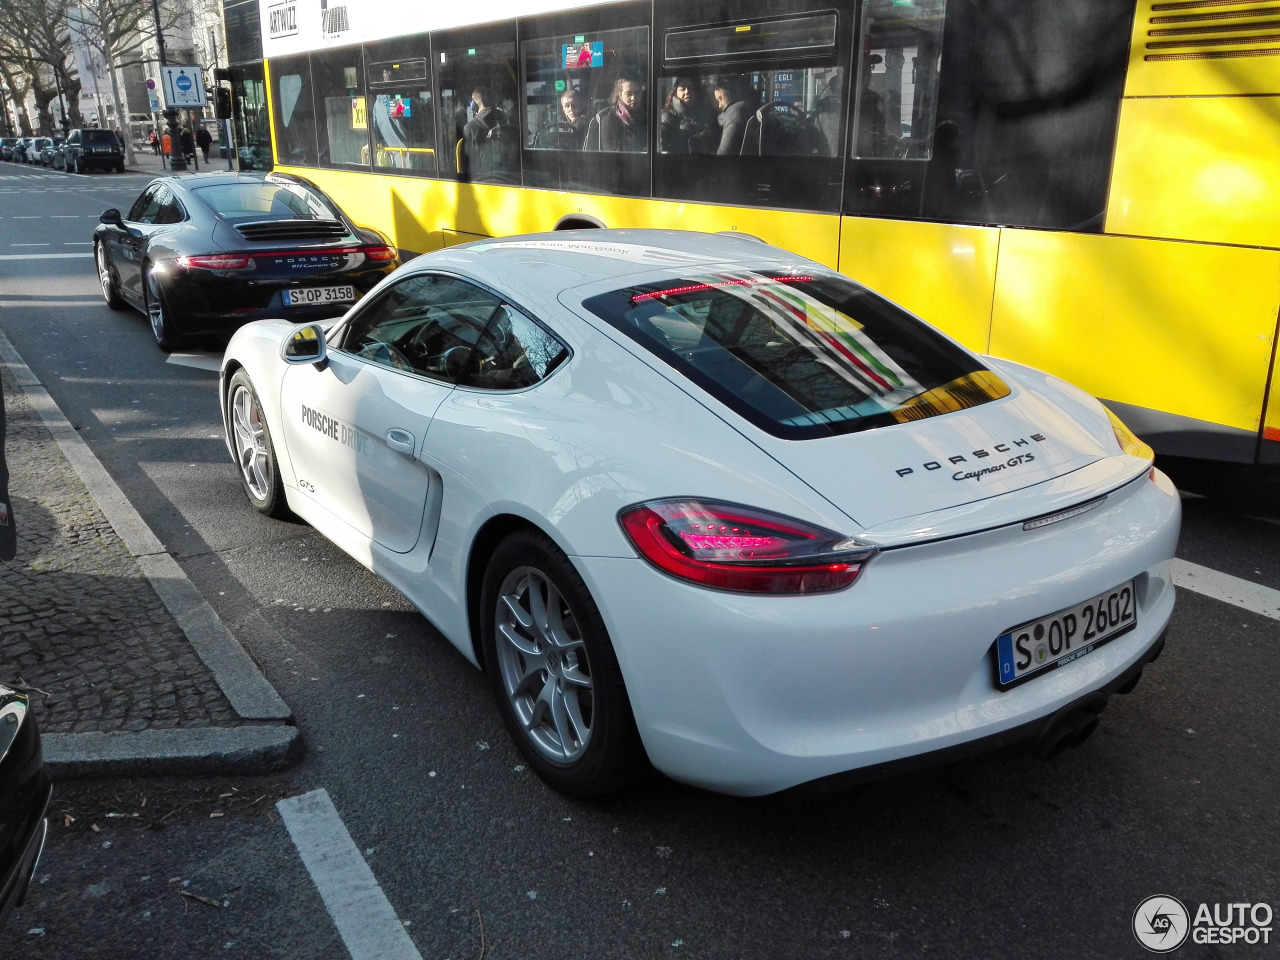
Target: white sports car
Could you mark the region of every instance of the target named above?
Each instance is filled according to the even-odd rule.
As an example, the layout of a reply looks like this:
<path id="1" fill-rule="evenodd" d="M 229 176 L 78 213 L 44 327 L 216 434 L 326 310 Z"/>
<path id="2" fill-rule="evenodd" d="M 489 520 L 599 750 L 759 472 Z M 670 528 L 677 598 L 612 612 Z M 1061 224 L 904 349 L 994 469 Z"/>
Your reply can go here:
<path id="1" fill-rule="evenodd" d="M 222 365 L 221 394 L 227 439 L 251 503 L 268 516 L 292 511 L 398 589 L 491 681 L 502 718 L 527 762 L 556 789 L 582 797 L 614 790 L 649 763 L 672 778 L 722 792 L 757 796 L 822 779 L 856 780 L 1022 742 L 1046 756 L 1089 735 L 1111 692 L 1127 692 L 1160 649 L 1175 599 L 1170 570 L 1180 526 L 1180 499 L 1147 448 L 1088 394 L 1027 367 L 975 355 L 875 293 L 824 267 L 750 239 L 669 231 L 595 231 L 482 241 L 421 256 L 394 272 L 336 322 L 299 327 L 283 319 L 252 322 L 234 334 Z"/>

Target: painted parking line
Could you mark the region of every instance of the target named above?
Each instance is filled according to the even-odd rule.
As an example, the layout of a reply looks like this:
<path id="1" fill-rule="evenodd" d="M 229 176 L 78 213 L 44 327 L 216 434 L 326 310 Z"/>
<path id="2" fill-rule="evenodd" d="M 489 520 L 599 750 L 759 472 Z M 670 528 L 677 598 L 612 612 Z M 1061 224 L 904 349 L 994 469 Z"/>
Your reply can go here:
<path id="1" fill-rule="evenodd" d="M 1240 607 L 1245 610 L 1275 619 L 1280 619 L 1280 590 L 1270 588 L 1186 561 L 1175 559 L 1173 563 L 1173 578 L 1176 586 Z"/>
<path id="2" fill-rule="evenodd" d="M 327 909 L 353 960 L 423 960 L 348 832 L 326 791 L 322 788 L 299 796 L 278 801 L 276 807 Z"/>

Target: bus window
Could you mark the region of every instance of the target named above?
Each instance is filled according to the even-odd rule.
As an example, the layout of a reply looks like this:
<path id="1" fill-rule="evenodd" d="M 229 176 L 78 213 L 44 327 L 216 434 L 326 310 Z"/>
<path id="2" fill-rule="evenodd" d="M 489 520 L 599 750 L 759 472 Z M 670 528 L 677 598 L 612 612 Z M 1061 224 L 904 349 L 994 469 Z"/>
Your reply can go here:
<path id="1" fill-rule="evenodd" d="M 400 171 L 434 176 L 437 169 L 434 105 L 430 83 L 428 39 L 423 36 L 404 40 L 365 45 L 369 92 L 369 125 L 373 140 L 373 166 L 381 170 Z"/>
<path id="2" fill-rule="evenodd" d="M 307 54 L 302 56 L 271 58 L 270 65 L 276 149 L 279 164 L 298 166 L 318 166 L 318 158 L 310 63 Z"/>
<path id="3" fill-rule="evenodd" d="M 1101 231 L 1134 8 L 1130 0 L 1080 0 L 1070 4 L 1028 3 L 1023 0 L 974 0 L 947 4 L 942 24 L 943 0 L 918 0 L 900 7 L 891 0 L 867 0 L 864 10 L 854 144 L 844 196 L 846 212 L 863 215 L 1085 231 Z"/>
<path id="4" fill-rule="evenodd" d="M 639 26 L 627 29 L 595 30 L 530 39 L 522 43 L 526 167 L 526 181 L 529 185 L 639 195 L 647 193 L 651 106 L 647 86 L 649 74 L 649 29 Z"/>
<path id="5" fill-rule="evenodd" d="M 370 163 L 368 107 L 364 86 L 364 73 L 360 47 L 312 53 L 312 75 L 316 90 L 319 166 L 344 168 L 357 167 L 368 168 Z"/>
<path id="6" fill-rule="evenodd" d="M 922 0 L 902 7 L 889 0 L 874 0 L 865 4 L 861 38 L 863 54 L 860 61 L 855 112 L 855 155 L 861 158 L 928 159 L 931 155 L 937 105 L 939 73 L 945 0 Z"/>
<path id="7" fill-rule="evenodd" d="M 478 182 L 520 183 L 520 144 L 516 116 L 516 54 L 513 28 L 512 40 L 468 45 L 450 37 L 443 37 L 432 45 L 441 108 L 440 169 L 443 174 Z"/>

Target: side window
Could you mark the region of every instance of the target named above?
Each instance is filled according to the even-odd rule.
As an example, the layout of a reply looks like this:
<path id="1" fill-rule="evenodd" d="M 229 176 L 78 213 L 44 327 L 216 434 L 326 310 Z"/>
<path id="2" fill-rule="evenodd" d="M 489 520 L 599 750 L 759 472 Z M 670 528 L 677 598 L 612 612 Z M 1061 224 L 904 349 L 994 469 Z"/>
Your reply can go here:
<path id="1" fill-rule="evenodd" d="M 658 83 L 656 190 L 663 197 L 722 203 L 836 211 L 841 191 L 849 96 L 848 65 L 854 31 L 849 9 L 818 8 L 821 0 L 776 0 L 756 19 L 723 20 L 728 8 L 708 0 L 687 0 L 687 6 L 663 8 L 656 26 L 662 60 Z"/>
<path id="2" fill-rule="evenodd" d="M 147 214 L 148 209 L 154 210 L 158 208 L 156 199 L 161 189 L 161 184 L 151 184 L 138 198 L 130 209 L 125 219 L 132 222 L 144 222 L 144 218 Z"/>
<path id="3" fill-rule="evenodd" d="M 511 306 L 504 304 L 494 314 L 471 354 L 466 373 L 461 381 L 462 385 L 481 389 L 508 390 L 530 386 L 540 381 L 561 365 L 569 355 L 568 349 L 547 331 Z"/>
<path id="4" fill-rule="evenodd" d="M 318 166 L 316 124 L 310 63 L 307 55 L 291 57 L 271 58 L 269 63 L 277 155 L 282 165 Z"/>
<path id="5" fill-rule="evenodd" d="M 319 160 L 320 166 L 345 168 L 370 166 L 368 106 L 364 88 L 364 73 L 360 46 L 346 49 L 313 54 L 311 58 L 312 76 L 316 92 L 315 96 L 318 137 Z"/>
<path id="6" fill-rule="evenodd" d="M 467 44 L 464 38 L 443 37 L 433 47 L 441 112 L 441 173 L 463 180 L 504 183 L 520 183 L 520 137 L 516 107 L 516 48 L 513 31 L 504 27 L 500 32 L 512 34 L 511 39 L 497 39 L 493 42 Z"/>
<path id="7" fill-rule="evenodd" d="M 373 135 L 373 164 L 375 168 L 434 176 L 437 170 L 435 116 L 431 85 L 428 37 L 423 36 L 365 46 L 368 78 L 369 102 L 368 122 Z"/>
<path id="8" fill-rule="evenodd" d="M 453 384 L 466 370 L 473 350 L 501 303 L 497 297 L 467 282 L 448 276 L 423 274 L 409 277 L 389 288 L 355 318 L 343 340 L 343 349 L 359 357 L 388 368 L 422 375 Z"/>
<path id="9" fill-rule="evenodd" d="M 526 182 L 534 186 L 570 189 L 591 188 L 624 195 L 646 195 L 649 191 L 649 154 L 654 100 L 649 85 L 649 29 L 647 24 L 618 29 L 593 29 L 575 25 L 575 33 L 550 33 L 561 21 L 581 18 L 562 17 L 545 25 L 550 35 L 525 40 L 522 44 L 523 117 L 525 126 Z M 622 26 L 618 16 L 636 16 L 619 11 L 611 14 L 610 27 Z"/>
<path id="10" fill-rule="evenodd" d="M 939 88 L 939 71 L 942 49 L 945 0 L 923 0 L 912 8 L 918 15 L 907 19 L 898 8 L 876 3 L 865 4 L 862 32 L 864 54 L 859 67 L 857 100 L 855 106 L 855 155 L 860 158 L 929 159 L 933 152 L 935 137 L 945 142 L 948 131 L 935 128 Z"/>
<path id="11" fill-rule="evenodd" d="M 186 219 L 186 213 L 181 204 L 168 187 L 162 187 L 157 198 L 158 205 L 151 222 L 158 224 L 170 224 L 182 222 Z"/>

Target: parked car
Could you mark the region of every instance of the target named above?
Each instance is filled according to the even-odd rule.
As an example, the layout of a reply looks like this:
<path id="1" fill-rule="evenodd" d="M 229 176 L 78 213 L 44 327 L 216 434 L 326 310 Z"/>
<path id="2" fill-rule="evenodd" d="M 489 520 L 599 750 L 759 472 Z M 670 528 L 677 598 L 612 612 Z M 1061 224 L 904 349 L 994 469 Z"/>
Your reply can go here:
<path id="1" fill-rule="evenodd" d="M 22 905 L 39 862 L 47 834 L 47 810 L 51 794 L 51 780 L 43 761 L 39 731 L 27 697 L 0 684 L 0 843 L 4 852 L 0 859 L 0 928 L 4 925 L 15 908 Z"/>
<path id="2" fill-rule="evenodd" d="M 649 763 L 675 779 L 731 794 L 762 795 L 818 780 L 846 783 L 1021 743 L 1046 757 L 1089 736 L 1112 692 L 1128 692 L 1161 649 L 1175 600 L 1171 567 L 1181 522 L 1178 490 L 1153 464 L 1153 452 L 1092 397 L 1052 376 L 972 352 L 874 292 L 821 265 L 753 240 L 674 231 L 603 230 L 478 241 L 429 253 L 403 266 L 337 321 L 302 326 L 266 319 L 238 329 L 224 355 L 220 388 L 225 434 L 250 504 L 265 515 L 296 514 L 402 592 L 466 658 L 487 671 L 499 714 L 527 763 L 557 790 L 583 797 L 617 789 Z"/>
<path id="3" fill-rule="evenodd" d="M 0 139 L 0 159 L 9 160 L 13 160 L 13 152 L 20 139 L 12 136 Z"/>
<path id="4" fill-rule="evenodd" d="M 94 234 L 94 247 L 104 299 L 114 309 L 130 304 L 148 316 L 155 341 L 166 352 L 191 334 L 227 333 L 243 323 L 266 316 L 284 316 L 295 322 L 338 315 L 399 265 L 398 251 L 379 232 L 358 226 L 315 185 L 297 176 L 222 172 L 152 180 L 125 215 L 115 208 L 104 212 Z"/>
<path id="5" fill-rule="evenodd" d="M 45 145 L 41 152 L 40 163 L 45 166 L 52 166 L 54 157 L 60 149 L 65 140 L 61 137 L 46 138 Z"/>
<path id="6" fill-rule="evenodd" d="M 83 174 L 93 169 L 114 170 L 119 173 L 125 172 L 123 148 L 114 131 L 94 128 L 78 128 L 71 130 L 61 149 L 59 168 Z"/>
<path id="7" fill-rule="evenodd" d="M 24 137 L 19 139 L 13 148 L 11 159 L 15 162 L 25 162 L 27 149 L 35 138 L 33 137 Z"/>
<path id="8" fill-rule="evenodd" d="M 39 137 L 32 140 L 25 153 L 25 162 L 29 164 L 38 165 L 42 164 L 44 151 L 52 142 L 51 138 L 43 137 Z"/>

